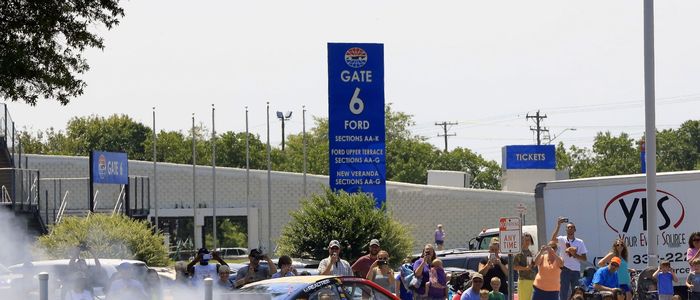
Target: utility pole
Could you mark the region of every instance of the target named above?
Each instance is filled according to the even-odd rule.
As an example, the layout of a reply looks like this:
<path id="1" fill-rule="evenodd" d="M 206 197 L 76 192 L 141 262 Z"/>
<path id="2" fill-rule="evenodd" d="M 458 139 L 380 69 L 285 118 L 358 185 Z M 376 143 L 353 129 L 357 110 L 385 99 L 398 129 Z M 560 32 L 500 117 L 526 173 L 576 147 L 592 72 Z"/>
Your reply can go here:
<path id="1" fill-rule="evenodd" d="M 540 115 L 540 111 L 538 110 L 534 116 L 532 116 L 528 114 L 526 116 L 526 120 L 529 119 L 534 119 L 535 121 L 536 127 L 534 128 L 530 127 L 531 132 L 532 131 L 536 131 L 537 137 L 537 145 L 541 145 L 541 133 L 543 132 L 547 132 L 548 134 L 549 130 L 545 127 L 541 127 L 541 120 L 542 120 L 548 117 L 545 115 Z"/>
<path id="2" fill-rule="evenodd" d="M 445 147 L 443 151 L 448 152 L 448 136 L 456 136 L 456 133 L 452 133 L 448 134 L 447 131 L 449 130 L 447 126 L 457 125 L 459 123 L 453 122 L 448 122 L 444 121 L 441 123 L 435 123 L 436 126 L 442 126 L 444 134 L 439 134 L 436 136 L 440 137 L 444 137 L 445 143 Z"/>

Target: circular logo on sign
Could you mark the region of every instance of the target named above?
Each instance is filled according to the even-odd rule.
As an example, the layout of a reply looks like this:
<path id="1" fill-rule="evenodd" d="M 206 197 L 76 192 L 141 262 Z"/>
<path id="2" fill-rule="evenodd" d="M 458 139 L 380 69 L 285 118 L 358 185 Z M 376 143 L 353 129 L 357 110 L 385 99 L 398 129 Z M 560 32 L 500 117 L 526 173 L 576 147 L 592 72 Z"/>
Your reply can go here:
<path id="1" fill-rule="evenodd" d="M 105 156 L 101 154 L 98 159 L 98 169 L 99 177 L 102 179 L 104 179 L 106 172 L 107 166 L 107 162 Z"/>
<path id="2" fill-rule="evenodd" d="M 354 47 L 347 50 L 345 54 L 345 61 L 347 65 L 353 68 L 358 68 L 362 67 L 366 64 L 368 57 L 367 53 L 362 48 Z"/>

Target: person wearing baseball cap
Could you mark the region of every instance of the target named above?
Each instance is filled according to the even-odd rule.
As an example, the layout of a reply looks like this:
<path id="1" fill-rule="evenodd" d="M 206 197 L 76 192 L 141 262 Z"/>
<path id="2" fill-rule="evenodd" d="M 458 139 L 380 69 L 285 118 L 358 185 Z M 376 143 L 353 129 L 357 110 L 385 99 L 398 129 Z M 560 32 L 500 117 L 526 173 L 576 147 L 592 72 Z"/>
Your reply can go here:
<path id="1" fill-rule="evenodd" d="M 336 240 L 332 240 L 329 244 L 328 249 L 329 257 L 323 259 L 319 264 L 318 271 L 320 275 L 331 275 L 348 276 L 352 276 L 352 270 L 350 264 L 345 260 L 340 258 L 340 243 Z"/>
<path id="2" fill-rule="evenodd" d="M 470 276 L 471 276 L 471 286 L 465 291 L 461 294 L 460 300 L 480 300 L 480 290 L 483 288 L 484 278 L 482 274 L 477 272 L 473 272 Z"/>
<path id="3" fill-rule="evenodd" d="M 202 285 L 205 278 L 210 278 L 214 279 L 218 277 L 217 266 L 216 264 L 210 264 L 209 261 L 213 259 L 219 262 L 220 265 L 227 265 L 227 263 L 219 256 L 218 252 L 214 252 L 210 253 L 209 249 L 204 248 L 200 248 L 196 257 L 187 266 L 188 273 L 192 275 L 192 285 L 197 286 Z"/>
<path id="4" fill-rule="evenodd" d="M 248 256 L 249 260 L 249 265 L 241 268 L 237 271 L 235 283 L 235 287 L 239 288 L 246 284 L 271 278 L 272 274 L 276 273 L 277 271 L 276 267 L 268 255 L 264 254 L 260 249 L 251 249 Z M 261 265 L 260 262 L 264 260 L 267 262 L 267 265 Z"/>
<path id="5" fill-rule="evenodd" d="M 618 257 L 612 257 L 608 265 L 600 268 L 594 273 L 593 279 L 591 283 L 591 287 L 597 291 L 615 292 L 619 288 L 619 284 L 617 272 L 619 268 L 622 260 Z"/>
<path id="6" fill-rule="evenodd" d="M 363 278 L 366 278 L 368 273 L 371 268 L 372 264 L 377 260 L 377 256 L 380 250 L 380 244 L 378 239 L 372 239 L 369 244 L 369 253 L 359 258 L 352 266 L 352 270 L 355 276 Z"/>

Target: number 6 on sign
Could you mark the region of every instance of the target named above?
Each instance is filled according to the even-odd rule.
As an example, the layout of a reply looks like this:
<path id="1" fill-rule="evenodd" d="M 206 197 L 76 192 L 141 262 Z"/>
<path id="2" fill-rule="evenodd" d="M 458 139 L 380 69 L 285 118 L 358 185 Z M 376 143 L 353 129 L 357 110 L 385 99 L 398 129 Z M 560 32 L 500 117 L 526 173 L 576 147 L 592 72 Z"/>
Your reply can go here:
<path id="1" fill-rule="evenodd" d="M 364 104 L 362 100 L 358 97 L 360 92 L 360 88 L 356 86 L 356 88 L 351 99 L 349 104 L 349 108 L 352 113 L 357 115 L 358 114 L 362 113 L 362 112 L 364 108 Z"/>

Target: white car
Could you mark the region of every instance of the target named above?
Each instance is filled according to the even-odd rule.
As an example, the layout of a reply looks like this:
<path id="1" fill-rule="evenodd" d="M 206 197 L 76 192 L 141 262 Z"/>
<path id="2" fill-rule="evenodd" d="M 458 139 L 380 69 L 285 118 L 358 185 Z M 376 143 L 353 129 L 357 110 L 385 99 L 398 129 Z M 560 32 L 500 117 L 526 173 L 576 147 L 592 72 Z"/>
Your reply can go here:
<path id="1" fill-rule="evenodd" d="M 19 274 L 6 284 L 13 285 L 12 281 L 22 280 L 23 274 L 33 274 L 33 277 L 42 272 L 47 272 L 49 275 L 49 290 L 54 292 L 57 298 L 55 299 L 60 299 L 60 289 L 65 279 L 69 277 L 69 259 L 60 259 L 56 260 L 47 260 L 31 262 L 31 266 L 25 266 L 25 264 L 19 264 L 13 265 L 7 268 L 13 274 Z M 117 272 L 116 267 L 122 263 L 127 262 L 135 266 L 138 275 L 145 275 L 149 267 L 144 262 L 136 260 L 108 259 L 99 259 L 100 263 L 106 278 L 97 279 L 93 278 L 93 284 L 96 284 L 94 291 L 96 296 L 104 296 L 104 286 L 99 285 L 99 281 L 107 282 L 112 275 Z M 89 269 L 95 269 L 94 259 L 85 259 Z M 35 286 L 38 288 L 38 284 Z"/>
<path id="2" fill-rule="evenodd" d="M 222 259 L 244 259 L 248 257 L 249 251 L 247 248 L 233 247 L 235 248 L 217 248 L 215 251 L 219 253 Z"/>

